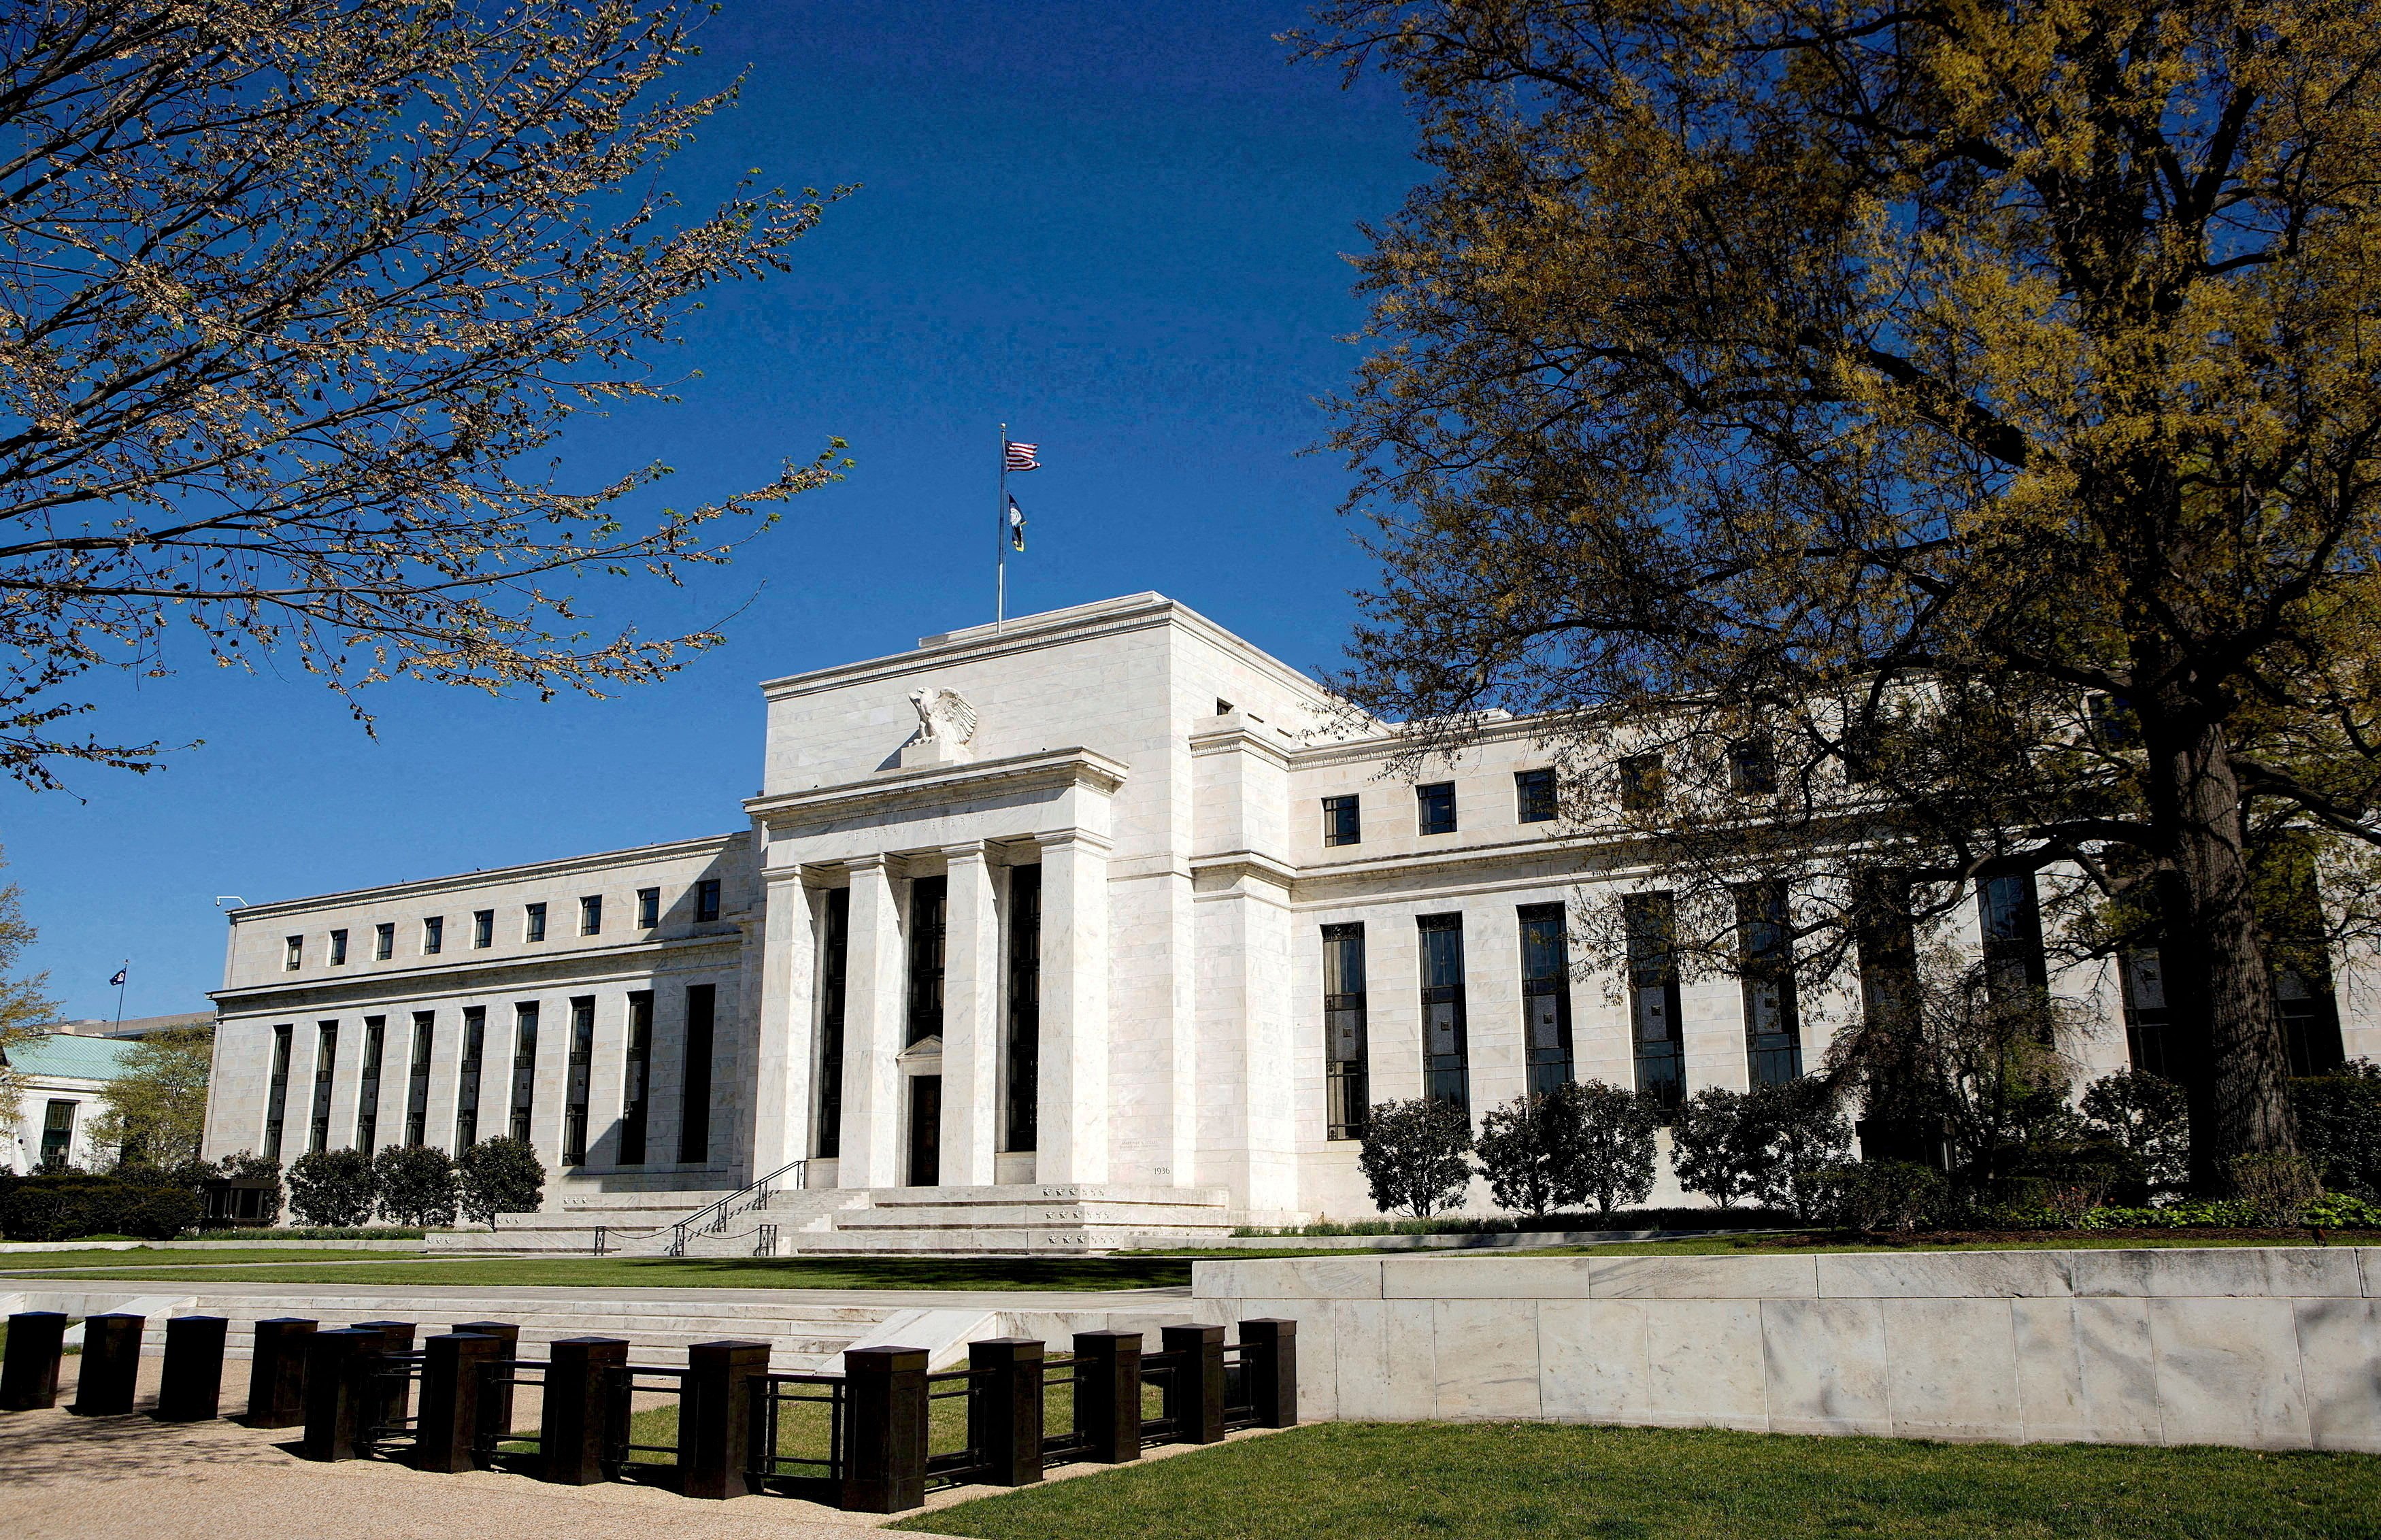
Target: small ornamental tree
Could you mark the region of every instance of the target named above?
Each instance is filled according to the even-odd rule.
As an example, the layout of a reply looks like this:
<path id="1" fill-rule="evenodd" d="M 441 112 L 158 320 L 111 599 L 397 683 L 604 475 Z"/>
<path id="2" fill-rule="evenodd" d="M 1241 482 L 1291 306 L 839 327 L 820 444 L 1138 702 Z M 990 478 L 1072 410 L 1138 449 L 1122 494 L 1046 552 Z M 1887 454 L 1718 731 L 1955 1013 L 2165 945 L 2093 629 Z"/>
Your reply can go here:
<path id="1" fill-rule="evenodd" d="M 465 1150 L 457 1162 L 460 1205 L 467 1217 L 494 1227 L 498 1214 L 533 1212 L 542 1204 L 545 1171 L 531 1143 L 505 1135 L 482 1140 Z"/>
<path id="2" fill-rule="evenodd" d="M 1379 1104 L 1371 1108 L 1362 1136 L 1360 1164 L 1377 1208 L 1386 1213 L 1402 1211 L 1420 1218 L 1460 1204 L 1473 1170 L 1466 1154 L 1473 1144 L 1469 1121 L 1460 1107 L 1434 1097 Z"/>
<path id="3" fill-rule="evenodd" d="M 381 1149 L 372 1159 L 382 1215 L 399 1225 L 428 1227 L 452 1225 L 458 1209 L 458 1187 L 456 1162 L 441 1149 L 421 1145 L 390 1146 Z"/>
<path id="4" fill-rule="evenodd" d="M 1826 1202 L 1827 1172 L 1842 1165 L 1851 1153 L 1852 1129 L 1839 1112 L 1837 1090 L 1824 1080 L 1806 1075 L 1786 1082 L 1754 1087 L 1744 1098 L 1745 1143 L 1755 1151 L 1752 1188 L 1756 1200 L 1769 1206 L 1790 1209 L 1805 1220 L 1817 1217 Z"/>
<path id="5" fill-rule="evenodd" d="M 1682 1189 L 1710 1198 L 1719 1207 L 1728 1208 L 1754 1190 L 1764 1152 L 1758 1141 L 1749 1139 L 1745 1094 L 1713 1085 L 1700 1090 L 1687 1099 L 1674 1126 L 1673 1167 Z"/>
<path id="6" fill-rule="evenodd" d="M 298 1218 L 307 1225 L 326 1228 L 352 1228 L 364 1224 L 372 1216 L 377 1199 L 372 1158 L 355 1149 L 318 1150 L 300 1156 L 290 1166 L 287 1179 L 290 1207 Z"/>
<path id="7" fill-rule="evenodd" d="M 2187 1094 L 2182 1086 L 2154 1074 L 2128 1069 L 2094 1082 L 2084 1092 L 2080 1104 L 2090 1132 L 2123 1151 L 2131 1168 L 2127 1185 L 2135 1190 L 2120 1193 L 2119 1201 L 2137 1204 L 2158 1192 L 2178 1190 L 2188 1177 L 2189 1143 Z"/>
<path id="8" fill-rule="evenodd" d="M 1538 1217 L 1578 1199 L 1575 1170 L 1581 1131 L 1581 1103 L 1575 1084 L 1565 1082 L 1546 1093 L 1526 1094 L 1484 1112 L 1475 1153 L 1496 1202 L 1503 1207 Z"/>
<path id="9" fill-rule="evenodd" d="M 2317 1162 L 2327 1188 L 2373 1201 L 2381 1201 L 2381 1068 L 2369 1059 L 2357 1059 L 2326 1075 L 2293 1080 L 2290 1089 L 2301 1133 L 2309 1156 Z"/>
<path id="10" fill-rule="evenodd" d="M 1616 1207 L 1641 1204 L 1652 1190 L 1654 1169 L 1655 1134 L 1662 1110 L 1653 1100 L 1599 1081 L 1585 1081 L 1570 1088 L 1577 1092 L 1580 1121 L 1571 1179 L 1580 1198 L 1593 1200 L 1599 1214 L 1607 1215 Z"/>

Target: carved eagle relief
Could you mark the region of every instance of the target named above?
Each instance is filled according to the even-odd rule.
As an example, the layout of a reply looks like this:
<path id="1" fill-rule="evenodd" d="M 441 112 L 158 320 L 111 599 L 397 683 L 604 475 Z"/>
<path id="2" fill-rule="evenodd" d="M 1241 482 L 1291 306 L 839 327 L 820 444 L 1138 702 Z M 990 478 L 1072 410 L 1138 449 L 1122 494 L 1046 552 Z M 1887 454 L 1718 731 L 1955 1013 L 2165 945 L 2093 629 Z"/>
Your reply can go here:
<path id="1" fill-rule="evenodd" d="M 946 688 L 914 690 L 909 698 L 921 721 L 916 740 L 959 746 L 970 744 L 978 727 L 978 715 L 971 703 L 959 692 Z"/>

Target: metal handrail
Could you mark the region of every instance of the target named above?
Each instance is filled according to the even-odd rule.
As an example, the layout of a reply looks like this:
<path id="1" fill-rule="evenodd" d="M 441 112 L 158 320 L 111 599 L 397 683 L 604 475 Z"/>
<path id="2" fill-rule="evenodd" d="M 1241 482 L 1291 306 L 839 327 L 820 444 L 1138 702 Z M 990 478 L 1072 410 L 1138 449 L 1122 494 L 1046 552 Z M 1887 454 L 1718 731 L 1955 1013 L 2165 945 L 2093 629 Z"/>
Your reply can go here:
<path id="1" fill-rule="evenodd" d="M 767 1207 L 779 1180 L 803 1168 L 807 1159 L 797 1159 L 727 1195 L 673 1226 L 673 1237 L 665 1254 L 673 1257 L 682 1257 L 690 1236 L 724 1230 L 730 1216 L 746 1209 Z"/>

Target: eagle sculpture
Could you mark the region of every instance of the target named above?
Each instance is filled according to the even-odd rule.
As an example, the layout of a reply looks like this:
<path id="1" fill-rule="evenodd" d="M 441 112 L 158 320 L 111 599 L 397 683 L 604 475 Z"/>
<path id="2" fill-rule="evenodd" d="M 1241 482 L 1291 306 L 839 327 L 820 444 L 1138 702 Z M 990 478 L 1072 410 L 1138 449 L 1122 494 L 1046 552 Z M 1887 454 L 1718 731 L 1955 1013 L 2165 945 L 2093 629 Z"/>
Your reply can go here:
<path id="1" fill-rule="evenodd" d="M 908 696 L 921 721 L 916 740 L 961 747 L 970 744 L 978 727 L 978 715 L 970 703 L 957 691 L 942 688 L 915 690 Z"/>

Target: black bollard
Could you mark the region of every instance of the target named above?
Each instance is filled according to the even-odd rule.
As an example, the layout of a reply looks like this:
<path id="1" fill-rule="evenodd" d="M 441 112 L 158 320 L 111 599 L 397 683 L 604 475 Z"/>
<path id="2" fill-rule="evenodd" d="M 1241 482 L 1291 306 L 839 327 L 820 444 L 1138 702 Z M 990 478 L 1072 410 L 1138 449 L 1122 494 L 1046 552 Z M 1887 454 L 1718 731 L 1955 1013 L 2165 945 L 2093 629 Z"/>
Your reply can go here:
<path id="1" fill-rule="evenodd" d="M 416 1465 L 422 1470 L 449 1473 L 480 1468 L 479 1448 L 483 1441 L 482 1409 L 491 1388 L 486 1383 L 488 1367 L 509 1351 L 495 1338 L 459 1332 L 433 1336 L 424 1340 L 422 1383 L 416 1433 Z"/>
<path id="2" fill-rule="evenodd" d="M 543 1391 L 540 1443 L 543 1480 L 568 1485 L 587 1485 L 605 1480 L 604 1448 L 612 1404 L 614 1373 L 626 1365 L 628 1343 L 625 1339 L 588 1337 L 559 1339 L 551 1345 Z"/>
<path id="3" fill-rule="evenodd" d="M 485 1372 L 478 1409 L 482 1443 L 512 1434 L 514 1426 L 515 1391 L 510 1370 Z M 513 1322 L 477 1321 L 453 1324 L 449 1328 L 452 1333 L 485 1336 L 497 1339 L 501 1345 L 496 1360 L 518 1360 L 520 1326 Z"/>
<path id="4" fill-rule="evenodd" d="M 305 1419 L 305 1369 L 307 1347 L 319 1326 L 315 1320 L 300 1318 L 267 1318 L 255 1324 L 246 1423 L 255 1428 L 279 1428 L 301 1425 Z"/>
<path id="5" fill-rule="evenodd" d="M 221 1316 L 191 1315 L 168 1318 L 165 1328 L 165 1346 L 155 1417 L 163 1421 L 189 1422 L 214 1419 L 219 1415 L 221 1384 L 228 1320 Z"/>
<path id="6" fill-rule="evenodd" d="M 377 1378 L 377 1392 L 369 1412 L 373 1424 L 366 1437 L 385 1437 L 401 1434 L 409 1408 L 410 1378 L 396 1372 L 403 1365 L 392 1363 L 385 1366 L 387 1371 Z M 385 1356 L 405 1355 L 413 1352 L 416 1329 L 415 1323 L 379 1320 L 356 1323 L 355 1329 L 378 1331 L 381 1338 L 380 1353 Z"/>
<path id="7" fill-rule="evenodd" d="M 753 1384 L 768 1373 L 771 1349 L 767 1342 L 730 1339 L 691 1345 L 689 1350 L 689 1374 L 683 1384 L 680 1408 L 678 1465 L 685 1497 L 705 1498 L 727 1498 L 747 1495 L 758 1489 L 750 1473 Z"/>
<path id="8" fill-rule="evenodd" d="M 1078 1363 L 1074 1399 L 1076 1429 L 1088 1440 L 1087 1461 L 1117 1464 L 1140 1459 L 1142 1423 L 1141 1334 L 1101 1330 L 1073 1334 L 1072 1345 Z"/>
<path id="9" fill-rule="evenodd" d="M 1274 1428 L 1297 1426 L 1299 1419 L 1297 1375 L 1297 1321 L 1287 1318 L 1249 1318 L 1239 1322 L 1239 1340 L 1249 1350 L 1242 1357 L 1257 1425 Z"/>
<path id="10" fill-rule="evenodd" d="M 369 1375 L 379 1352 L 382 1339 L 377 1330 L 355 1328 L 315 1332 L 307 1344 L 303 1453 L 307 1459 L 330 1461 L 351 1460 L 360 1456 L 368 1420 Z"/>
<path id="11" fill-rule="evenodd" d="M 84 1323 L 85 1338 L 75 1403 L 68 1410 L 77 1415 L 117 1415 L 132 1412 L 145 1318 L 136 1314 L 105 1314 L 88 1317 Z"/>
<path id="12" fill-rule="evenodd" d="M 59 1381 L 63 1335 L 68 1324 L 68 1316 L 57 1312 L 29 1312 L 9 1315 L 5 1362 L 0 1363 L 0 1411 L 22 1411 L 55 1407 Z"/>
<path id="13" fill-rule="evenodd" d="M 1176 1368 L 1164 1388 L 1164 1415 L 1173 1422 L 1176 1442 L 1210 1445 L 1225 1437 L 1225 1328 L 1219 1325 L 1180 1325 L 1161 1327 L 1162 1350 L 1174 1357 Z"/>
<path id="14" fill-rule="evenodd" d="M 1045 1361 L 1044 1343 L 1033 1338 L 1003 1338 L 971 1342 L 969 1369 L 986 1377 L 977 1381 L 969 1401 L 970 1444 L 992 1469 L 986 1479 L 993 1485 L 1018 1486 L 1041 1481 Z"/>
<path id="15" fill-rule="evenodd" d="M 847 1510 L 883 1513 L 901 1511 L 922 1505 L 928 1439 L 927 1351 L 918 1349 L 889 1347 L 844 1351 L 848 1426 L 841 1506 Z"/>

